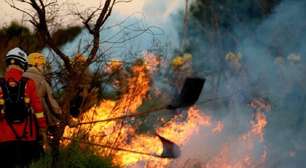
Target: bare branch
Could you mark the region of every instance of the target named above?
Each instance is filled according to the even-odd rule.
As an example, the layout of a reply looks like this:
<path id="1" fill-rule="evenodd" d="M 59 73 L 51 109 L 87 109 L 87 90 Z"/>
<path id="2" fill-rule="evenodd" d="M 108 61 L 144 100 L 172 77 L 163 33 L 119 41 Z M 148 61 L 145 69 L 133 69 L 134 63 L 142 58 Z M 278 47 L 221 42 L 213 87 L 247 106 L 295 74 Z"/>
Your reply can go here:
<path id="1" fill-rule="evenodd" d="M 35 27 L 39 24 L 34 20 L 29 20 L 30 23 Z"/>
<path id="2" fill-rule="evenodd" d="M 11 7 L 25 14 L 31 18 L 33 20 L 35 20 L 35 16 L 34 18 L 33 14 L 29 13 L 29 12 L 17 7 L 15 4 L 13 0 L 10 1 L 12 2 L 10 2 L 7 0 L 4 1 Z M 24 2 L 27 3 L 29 2 Z"/>
<path id="3" fill-rule="evenodd" d="M 45 6 L 42 0 L 39 0 L 41 7 L 42 11 L 46 12 L 45 11 Z"/>
<path id="4" fill-rule="evenodd" d="M 35 10 L 37 12 L 39 21 L 38 25 L 36 25 L 37 30 L 41 33 L 41 35 L 46 43 L 50 46 L 59 57 L 64 61 L 65 65 L 68 70 L 71 70 L 71 67 L 69 58 L 59 49 L 58 49 L 54 43 L 48 28 L 46 16 L 46 13 L 44 4 L 42 0 L 39 1 L 42 7 L 40 8 L 36 1 L 34 0 L 29 0 L 31 1 L 31 5 Z"/>
<path id="5" fill-rule="evenodd" d="M 107 11 L 112 9 L 110 8 L 109 10 L 110 5 L 112 0 L 106 0 L 106 1 L 100 14 L 97 20 L 94 28 L 94 32 L 97 33 L 98 33 L 100 29 L 104 22 L 105 19 L 106 21 Z M 115 0 L 113 2 L 114 4 Z"/>
<path id="6" fill-rule="evenodd" d="M 52 1 L 54 2 L 51 2 L 47 4 L 45 4 L 45 6 L 46 8 L 50 6 L 56 5 L 57 3 L 57 1 Z"/>
<path id="7" fill-rule="evenodd" d="M 105 2 L 102 10 L 97 20 L 93 30 L 93 37 L 94 35 L 93 43 L 93 47 L 90 53 L 90 55 L 87 61 L 87 65 L 91 63 L 96 57 L 96 53 L 97 53 L 99 47 L 100 33 L 100 29 L 105 22 L 107 20 L 111 13 L 113 8 L 116 1 L 117 0 L 106 0 L 106 2 Z"/>
<path id="8" fill-rule="evenodd" d="M 23 0 L 17 0 L 24 3 L 31 4 L 30 2 Z M 14 1 L 12 0 L 11 0 L 12 2 Z"/>
<path id="9" fill-rule="evenodd" d="M 90 34 L 94 34 L 94 32 L 90 26 L 89 23 L 93 18 L 95 14 L 99 9 L 98 7 L 97 9 L 92 12 L 87 18 L 86 20 L 81 14 L 80 17 L 83 21 L 83 23 L 88 30 Z"/>
<path id="10" fill-rule="evenodd" d="M 114 4 L 124 3 L 128 3 L 134 1 L 132 0 L 119 0 Z"/>

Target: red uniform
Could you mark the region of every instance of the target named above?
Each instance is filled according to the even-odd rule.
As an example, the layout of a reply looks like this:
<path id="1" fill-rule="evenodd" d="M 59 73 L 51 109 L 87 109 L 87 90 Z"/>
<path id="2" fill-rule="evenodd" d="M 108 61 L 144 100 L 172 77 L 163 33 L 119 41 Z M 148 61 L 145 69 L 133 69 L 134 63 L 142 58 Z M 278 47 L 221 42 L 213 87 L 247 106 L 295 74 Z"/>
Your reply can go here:
<path id="1" fill-rule="evenodd" d="M 37 95 L 34 81 L 29 79 L 26 84 L 25 87 L 25 96 L 29 98 L 31 106 L 35 115 L 30 115 L 31 119 L 28 120 L 21 123 L 13 123 L 9 125 L 7 121 L 2 117 L 1 116 L 0 123 L 0 144 L 4 142 L 17 141 L 15 140 L 28 141 L 36 141 L 38 137 L 37 136 L 39 131 L 36 125 L 38 124 L 39 128 L 46 128 L 46 121 L 43 112 L 43 108 L 40 99 Z M 22 77 L 23 71 L 20 70 L 16 68 L 9 68 L 5 74 L 5 80 L 8 81 L 14 80 L 15 81 L 20 81 Z M 0 91 L 0 98 L 3 102 L 3 94 L 1 88 Z M 16 133 L 21 138 L 19 140 L 16 136 Z M 36 123 L 34 117 L 36 117 L 37 121 Z M 14 132 L 13 130 L 15 130 L 15 134 Z M 23 134 L 24 132 L 25 130 L 25 134 Z M 31 121 L 33 122 L 28 122 Z"/>

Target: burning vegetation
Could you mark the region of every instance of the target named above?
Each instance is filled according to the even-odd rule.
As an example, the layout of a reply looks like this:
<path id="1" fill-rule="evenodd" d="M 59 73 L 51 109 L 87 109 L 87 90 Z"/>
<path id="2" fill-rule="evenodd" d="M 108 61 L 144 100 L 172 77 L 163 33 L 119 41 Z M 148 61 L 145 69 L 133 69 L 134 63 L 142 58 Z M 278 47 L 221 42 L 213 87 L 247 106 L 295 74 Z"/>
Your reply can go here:
<path id="1" fill-rule="evenodd" d="M 46 17 L 50 13 L 52 19 L 54 13 L 45 11 L 45 7 L 50 9 L 50 5 L 41 0 L 39 6 L 35 0 L 16 1 L 12 0 L 7 2 L 12 7 L 27 14 L 38 32 L 31 33 L 26 29 L 14 24 L 8 26 L 17 31 L 17 38 L 22 34 L 31 39 L 30 42 L 18 38 L 10 42 L 7 27 L 1 30 L 0 35 L 9 45 L 3 45 L 2 52 L 13 45 L 26 43 L 29 50 L 38 50 L 50 45 L 51 53 L 55 53 L 56 61 L 61 70 L 55 73 L 56 79 L 63 87 L 59 89 L 63 111 L 71 113 L 71 98 L 86 96 L 92 98 L 83 100 L 86 107 L 78 108 L 74 116 L 80 118 L 80 124 L 75 128 L 65 128 L 61 145 L 77 144 L 82 151 L 90 147 L 98 156 L 111 158 L 112 163 L 121 167 L 134 168 L 254 168 L 277 167 L 302 167 L 305 163 L 305 103 L 306 98 L 305 77 L 305 31 L 306 3 L 300 0 L 268 0 L 241 2 L 237 0 L 232 0 L 227 3 L 207 0 L 186 1 L 185 11 L 178 14 L 175 19 L 184 21 L 183 27 L 179 28 L 178 37 L 182 43 L 160 55 L 152 52 L 145 52 L 141 58 L 133 59 L 134 54 L 125 55 L 129 60 L 116 60 L 111 56 L 118 46 L 125 43 L 116 41 L 118 36 L 121 42 L 120 32 L 124 32 L 124 42 L 130 33 L 120 30 L 117 34 L 105 26 L 115 4 L 124 1 L 104 0 L 99 8 L 88 10 L 85 16 L 80 10 L 74 13 L 81 21 L 85 34 L 79 27 L 69 30 L 72 36 L 63 41 L 56 39 L 67 32 L 61 29 L 50 34 L 50 27 Z M 80 39 L 78 51 L 85 55 L 85 59 L 75 64 L 71 59 L 72 54 L 63 53 L 60 46 L 80 33 L 90 37 L 87 45 Z M 195 104 L 206 80 L 204 96 Z M 43 42 L 32 45 L 33 38 L 38 35 Z M 29 5 L 29 11 L 24 9 L 15 2 Z M 113 28 L 122 27 L 131 30 L 135 28 L 115 24 Z M 82 83 L 82 78 L 90 73 L 90 79 Z M 85 82 L 86 89 L 76 87 Z M 143 27 L 143 33 L 152 30 Z M 61 6 L 54 5 L 54 10 Z M 168 60 L 170 54 L 172 60 Z M 126 51 L 130 51 L 127 46 Z"/>
<path id="2" fill-rule="evenodd" d="M 116 100 L 102 100 L 100 103 L 81 115 L 81 124 L 76 128 L 66 128 L 64 135 L 63 145 L 70 143 L 73 138 L 78 138 L 81 146 L 91 146 L 98 155 L 105 157 L 113 157 L 113 163 L 122 167 L 144 167 L 148 168 L 187 167 L 198 165 L 204 168 L 232 168 L 257 167 L 261 165 L 266 161 L 267 153 L 264 141 L 264 130 L 268 121 L 265 115 L 266 105 L 257 102 L 260 100 L 252 100 L 250 107 L 254 109 L 254 117 L 249 123 L 249 128 L 247 131 L 225 143 L 213 157 L 205 161 L 201 160 L 197 160 L 193 161 L 180 154 L 182 149 L 201 129 L 205 128 L 213 136 L 217 136 L 224 133 L 225 125 L 222 121 L 216 119 L 196 106 L 181 108 L 170 109 L 171 117 L 167 119 L 162 114 L 168 112 L 163 108 L 154 108 L 144 112 L 139 112 L 138 110 L 148 98 L 152 85 L 151 81 L 154 70 L 159 64 L 156 58 L 152 54 L 144 57 L 146 61 L 132 65 L 131 70 L 131 74 L 128 80 L 126 92 Z M 162 113 L 158 116 L 161 123 L 151 131 L 138 133 L 137 129 L 140 123 L 137 118 L 141 116 L 148 117 L 149 113 Z M 257 151 L 260 145 L 262 149 Z M 236 146 L 240 146 L 238 150 Z M 154 58 L 146 59 L 150 57 Z"/>

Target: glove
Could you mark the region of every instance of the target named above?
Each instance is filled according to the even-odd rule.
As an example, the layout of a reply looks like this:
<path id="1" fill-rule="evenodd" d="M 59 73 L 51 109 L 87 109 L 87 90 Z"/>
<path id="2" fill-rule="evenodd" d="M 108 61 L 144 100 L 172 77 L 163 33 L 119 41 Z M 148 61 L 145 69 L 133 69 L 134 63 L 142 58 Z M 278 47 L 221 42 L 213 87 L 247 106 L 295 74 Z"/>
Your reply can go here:
<path id="1" fill-rule="evenodd" d="M 44 151 L 46 151 L 48 147 L 48 142 L 47 129 L 45 128 L 40 128 L 39 132 L 39 136 L 40 138 L 41 144 L 43 147 Z"/>
<path id="2" fill-rule="evenodd" d="M 74 120 L 76 119 L 71 118 L 68 123 L 68 126 L 71 128 L 77 127 L 79 124 L 80 123 L 79 120 Z"/>

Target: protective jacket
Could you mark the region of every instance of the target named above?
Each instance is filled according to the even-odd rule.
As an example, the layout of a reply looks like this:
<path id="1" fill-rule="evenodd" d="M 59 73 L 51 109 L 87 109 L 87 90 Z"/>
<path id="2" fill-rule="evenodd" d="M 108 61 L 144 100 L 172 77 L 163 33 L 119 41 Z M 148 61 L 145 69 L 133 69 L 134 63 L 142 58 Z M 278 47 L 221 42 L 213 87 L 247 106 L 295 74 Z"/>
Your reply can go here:
<path id="1" fill-rule="evenodd" d="M 36 67 L 29 67 L 27 71 L 23 73 L 23 76 L 30 79 L 34 80 L 36 85 L 37 91 L 37 93 L 41 100 L 46 117 L 48 126 L 54 126 L 61 122 L 62 117 L 62 111 L 57 102 L 54 98 L 52 94 L 52 90 L 50 86 L 46 80 L 45 79 L 42 73 L 38 71 Z"/>
<path id="2" fill-rule="evenodd" d="M 192 65 L 191 61 L 187 61 L 189 62 L 186 62 L 182 65 L 180 67 L 176 68 L 173 69 L 173 73 L 171 77 L 169 78 L 173 80 L 172 81 L 176 89 L 179 91 L 182 89 L 184 83 L 186 78 L 189 77 L 191 77 L 193 74 L 192 69 Z"/>
<path id="3" fill-rule="evenodd" d="M 20 122 L 15 122 L 17 123 L 12 122 L 8 123 L 4 116 L 0 116 L 0 143 L 4 142 L 8 142 L 17 140 L 26 141 L 33 141 L 37 140 L 39 128 L 46 128 L 46 123 L 41 102 L 37 94 L 34 81 L 29 79 L 25 85 L 25 98 L 28 98 L 30 102 L 29 102 L 31 107 L 33 111 L 24 121 Z M 23 71 L 14 67 L 10 67 L 6 72 L 4 77 L 5 81 L 19 81 L 22 79 L 22 75 Z M 0 88 L 0 100 L 5 101 L 3 97 L 3 92 Z"/>

